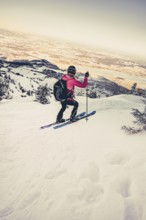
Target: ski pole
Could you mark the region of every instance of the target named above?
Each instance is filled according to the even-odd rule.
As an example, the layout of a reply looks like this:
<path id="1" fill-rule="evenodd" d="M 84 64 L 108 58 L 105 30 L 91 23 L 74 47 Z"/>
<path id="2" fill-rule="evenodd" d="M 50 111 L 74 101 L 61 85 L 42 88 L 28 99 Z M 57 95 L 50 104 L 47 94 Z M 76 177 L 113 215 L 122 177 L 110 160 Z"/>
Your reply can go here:
<path id="1" fill-rule="evenodd" d="M 88 86 L 87 84 L 86 91 L 86 114 L 88 114 Z M 88 117 L 86 117 L 86 123 L 88 121 Z"/>

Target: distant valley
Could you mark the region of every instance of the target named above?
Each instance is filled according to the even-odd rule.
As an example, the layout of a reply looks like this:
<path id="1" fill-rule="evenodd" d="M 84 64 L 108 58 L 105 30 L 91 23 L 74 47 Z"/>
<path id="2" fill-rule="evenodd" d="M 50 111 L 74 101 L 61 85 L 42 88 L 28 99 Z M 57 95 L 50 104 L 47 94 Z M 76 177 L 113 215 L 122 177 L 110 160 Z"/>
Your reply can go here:
<path id="1" fill-rule="evenodd" d="M 137 82 L 138 86 L 144 89 L 146 88 L 146 65 L 142 65 L 125 57 L 102 51 L 95 48 L 90 48 L 72 44 L 70 43 L 48 38 L 48 37 L 37 36 L 20 33 L 0 29 L 0 46 L 1 50 L 0 53 L 0 57 L 8 61 L 17 60 L 36 60 L 43 59 L 47 60 L 57 66 L 61 69 L 67 69 L 68 66 L 74 64 L 77 68 L 78 72 L 83 73 L 88 70 L 93 78 L 96 79 L 100 77 L 103 77 L 116 83 L 128 89 L 130 89 L 133 83 Z"/>

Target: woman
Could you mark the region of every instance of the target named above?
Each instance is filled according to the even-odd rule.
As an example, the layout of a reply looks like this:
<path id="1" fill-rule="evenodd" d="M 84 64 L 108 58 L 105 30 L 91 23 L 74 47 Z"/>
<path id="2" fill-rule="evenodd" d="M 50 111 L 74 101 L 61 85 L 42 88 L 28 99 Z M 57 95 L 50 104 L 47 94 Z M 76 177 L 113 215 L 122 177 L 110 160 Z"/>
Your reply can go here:
<path id="1" fill-rule="evenodd" d="M 85 74 L 84 82 L 81 82 L 75 79 L 76 69 L 74 66 L 69 66 L 66 74 L 62 76 L 62 80 L 66 81 L 67 93 L 67 98 L 66 100 L 61 102 L 62 107 L 61 108 L 57 116 L 57 118 L 56 122 L 59 123 L 66 121 L 63 118 L 63 114 L 66 109 L 67 105 L 69 105 L 73 106 L 73 109 L 71 113 L 70 120 L 73 122 L 77 120 L 75 117 L 76 116 L 79 104 L 74 98 L 74 87 L 76 86 L 81 88 L 85 88 L 87 86 L 88 82 L 89 73 L 87 71 Z"/>

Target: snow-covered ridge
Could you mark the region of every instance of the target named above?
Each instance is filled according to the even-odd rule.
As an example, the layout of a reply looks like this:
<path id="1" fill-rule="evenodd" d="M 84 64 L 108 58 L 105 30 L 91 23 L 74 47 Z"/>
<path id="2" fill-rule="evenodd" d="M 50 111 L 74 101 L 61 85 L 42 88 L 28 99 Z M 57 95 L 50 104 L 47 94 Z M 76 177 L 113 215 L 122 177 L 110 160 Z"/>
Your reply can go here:
<path id="1" fill-rule="evenodd" d="M 12 61 L 0 60 L 0 80 L 2 84 L 5 84 L 5 88 L 4 95 L 1 95 L 2 99 L 6 98 L 7 99 L 19 97 L 26 97 L 32 95 L 34 95 L 36 91 L 39 86 L 47 84 L 50 89 L 52 90 L 55 81 L 60 78 L 63 73 L 66 71 L 59 68 L 59 67 L 46 60 L 42 59 L 40 60 L 16 60 Z M 91 98 L 96 98 L 110 96 L 124 93 L 128 93 L 128 89 L 125 88 L 103 77 L 95 78 L 89 77 L 89 94 Z M 76 90 L 76 94 L 81 96 L 85 95 L 85 90 L 77 88 Z M 78 80 L 83 80 L 83 73 L 79 72 L 77 75 Z"/>
<path id="2" fill-rule="evenodd" d="M 18 60 L 16 61 L 1 61 L 0 71 L 1 77 L 1 81 L 3 81 L 7 83 L 8 84 L 8 88 L 7 93 L 8 93 L 8 97 L 16 98 L 17 97 L 26 97 L 32 94 L 33 95 L 38 87 L 39 87 L 39 85 L 45 84 L 47 83 L 49 87 L 52 87 L 56 78 L 60 76 L 62 71 L 55 65 L 54 65 L 46 60 L 34 60 L 30 61 L 26 60 Z"/>

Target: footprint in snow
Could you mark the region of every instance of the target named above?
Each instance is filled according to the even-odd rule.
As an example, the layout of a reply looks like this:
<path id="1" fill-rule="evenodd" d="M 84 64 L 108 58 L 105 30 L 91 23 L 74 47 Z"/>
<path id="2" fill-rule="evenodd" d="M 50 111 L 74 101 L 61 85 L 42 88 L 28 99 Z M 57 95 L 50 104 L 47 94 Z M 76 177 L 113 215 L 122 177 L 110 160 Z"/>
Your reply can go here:
<path id="1" fill-rule="evenodd" d="M 67 172 L 67 169 L 63 168 L 65 169 L 55 170 L 57 171 L 52 171 L 45 175 L 45 179 L 53 179 L 60 176 L 61 175 Z"/>
<path id="2" fill-rule="evenodd" d="M 112 187 L 115 191 L 119 193 L 125 198 L 129 197 L 131 194 L 131 182 L 129 177 L 125 176 L 121 176 L 117 179 L 116 179 L 112 185 Z"/>
<path id="3" fill-rule="evenodd" d="M 20 207 L 20 209 L 24 209 L 30 205 L 36 200 L 40 197 L 41 193 L 42 192 L 37 191 L 39 192 L 35 192 L 28 195 L 27 196 L 22 203 Z"/>
<path id="4" fill-rule="evenodd" d="M 111 153 L 107 155 L 106 158 L 107 162 L 112 165 L 123 165 L 128 161 L 128 157 L 125 155 L 121 153 L 113 153 L 115 154 Z"/>
<path id="5" fill-rule="evenodd" d="M 0 219 L 8 216 L 14 211 L 12 207 L 7 207 L 1 210 L 0 211 Z"/>

